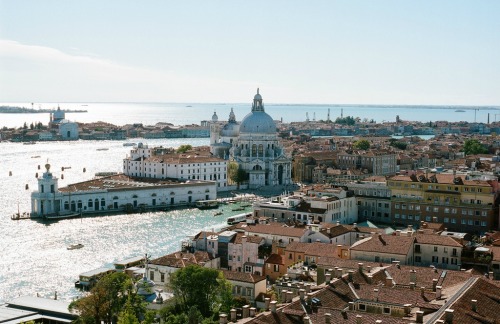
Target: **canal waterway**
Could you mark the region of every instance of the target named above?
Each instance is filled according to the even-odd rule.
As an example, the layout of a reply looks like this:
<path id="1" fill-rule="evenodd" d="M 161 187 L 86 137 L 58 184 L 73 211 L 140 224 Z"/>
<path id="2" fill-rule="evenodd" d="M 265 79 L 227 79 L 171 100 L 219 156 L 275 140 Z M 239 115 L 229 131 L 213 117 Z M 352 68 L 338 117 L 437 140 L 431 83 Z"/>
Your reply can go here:
<path id="1" fill-rule="evenodd" d="M 92 178 L 96 172 L 121 171 L 122 160 L 132 147 L 123 147 L 123 141 L 76 141 L 74 142 L 48 142 L 26 145 L 19 143 L 0 143 L 0 182 L 1 186 L 0 215 L 0 303 L 8 301 L 21 295 L 53 296 L 56 290 L 60 299 L 71 300 L 79 294 L 74 285 L 79 273 L 105 266 L 112 267 L 112 262 L 148 253 L 154 258 L 179 250 L 183 239 L 202 230 L 220 229 L 226 225 L 226 218 L 243 211 L 232 211 L 228 206 L 222 207 L 224 211 L 223 215 L 213 216 L 214 210 L 182 209 L 164 212 L 77 218 L 48 223 L 32 220 L 22 220 L 14 221 L 9 218 L 19 209 L 21 212 L 30 211 L 30 192 L 36 188 L 36 173 L 41 174 L 47 161 L 52 165 L 53 174 L 59 178 L 61 187 L 73 183 Z M 190 144 L 194 146 L 208 145 L 208 139 L 164 139 L 142 140 L 151 146 L 177 147 L 182 144 Z M 85 247 L 75 250 L 67 250 L 67 245 L 81 242 Z M 72 167 L 62 172 L 61 167 Z M 129 141 L 136 142 L 141 140 L 134 139 Z M 29 190 L 25 189 L 28 184 Z"/>

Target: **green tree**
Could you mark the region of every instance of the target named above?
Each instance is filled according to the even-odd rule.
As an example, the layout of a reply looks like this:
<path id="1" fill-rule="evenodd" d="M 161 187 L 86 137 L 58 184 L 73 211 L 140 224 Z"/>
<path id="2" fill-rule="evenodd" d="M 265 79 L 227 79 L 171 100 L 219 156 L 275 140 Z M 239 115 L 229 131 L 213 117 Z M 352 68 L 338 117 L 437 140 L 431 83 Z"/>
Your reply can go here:
<path id="1" fill-rule="evenodd" d="M 390 139 L 389 142 L 390 142 L 389 145 L 396 148 L 403 150 L 405 150 L 406 149 L 408 144 L 404 142 L 399 141 L 395 139 Z"/>
<path id="2" fill-rule="evenodd" d="M 335 123 L 338 124 L 349 125 L 353 125 L 357 122 L 356 121 L 353 117 L 349 116 L 341 118 L 341 117 L 336 118 Z"/>
<path id="3" fill-rule="evenodd" d="M 483 144 L 476 139 L 468 139 L 464 141 L 463 150 L 465 154 L 466 155 L 483 154 L 488 153 L 488 149 L 487 148 L 483 146 Z"/>
<path id="4" fill-rule="evenodd" d="M 358 140 L 353 143 L 353 147 L 356 149 L 364 150 L 368 150 L 370 147 L 370 142 L 368 140 L 362 139 L 363 140 Z"/>
<path id="5" fill-rule="evenodd" d="M 228 174 L 229 178 L 232 182 L 237 184 L 237 188 L 239 189 L 240 184 L 246 180 L 247 180 L 247 174 L 243 169 L 239 168 L 239 165 L 235 162 L 234 161 L 229 163 L 228 168 Z"/>
<path id="6" fill-rule="evenodd" d="M 228 309 L 232 304 L 232 299 L 228 300 L 227 296 L 231 293 L 231 285 L 223 277 L 221 272 L 215 269 L 207 268 L 194 265 L 190 265 L 173 273 L 170 279 L 170 286 L 178 303 L 184 312 L 188 311 L 191 307 L 195 306 L 204 317 L 209 317 L 215 312 Z"/>
<path id="7" fill-rule="evenodd" d="M 184 153 L 192 149 L 192 146 L 190 144 L 187 144 L 183 145 L 179 146 L 179 148 L 175 151 L 178 153 Z"/>
<path id="8" fill-rule="evenodd" d="M 73 302 L 69 305 L 70 310 L 77 310 L 80 314 L 79 322 L 84 323 L 93 323 L 98 324 L 102 322 L 107 323 L 113 323 L 117 321 L 119 314 L 123 311 L 126 304 L 128 305 L 127 312 L 133 311 L 136 318 L 140 318 L 145 312 L 145 304 L 143 298 L 135 293 L 135 289 L 131 280 L 125 273 L 113 273 L 100 279 L 94 287 L 90 290 L 90 294 Z M 124 318 L 130 319 L 129 314 L 123 314 Z"/>

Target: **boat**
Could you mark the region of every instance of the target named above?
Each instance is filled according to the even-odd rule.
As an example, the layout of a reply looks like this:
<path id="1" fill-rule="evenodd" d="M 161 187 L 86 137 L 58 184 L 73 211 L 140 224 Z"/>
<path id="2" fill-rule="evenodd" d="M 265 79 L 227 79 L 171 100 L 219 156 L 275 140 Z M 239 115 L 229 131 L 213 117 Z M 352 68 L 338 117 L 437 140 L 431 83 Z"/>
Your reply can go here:
<path id="1" fill-rule="evenodd" d="M 240 207 L 235 207 L 237 208 L 233 208 L 232 211 L 242 211 L 246 208 Z"/>
<path id="2" fill-rule="evenodd" d="M 216 200 L 198 200 L 200 201 L 196 201 L 195 206 L 199 209 L 209 209 L 218 208 L 219 204 L 220 203 Z"/>
<path id="3" fill-rule="evenodd" d="M 99 148 L 95 150 L 99 151 L 106 151 L 110 149 L 108 148 Z"/>
<path id="4" fill-rule="evenodd" d="M 83 248 L 84 246 L 83 244 L 79 243 L 77 244 L 72 244 L 67 247 L 67 250 L 71 250 Z"/>
<path id="5" fill-rule="evenodd" d="M 457 109 L 459 110 L 455 110 L 455 112 L 465 112 L 465 110 Z"/>
<path id="6" fill-rule="evenodd" d="M 130 146 L 135 146 L 136 144 L 137 143 L 126 142 L 128 143 L 123 143 L 124 148 L 125 147 Z"/>
<path id="7" fill-rule="evenodd" d="M 40 158 L 40 156 L 38 155 L 34 156 L 31 156 L 31 158 Z"/>
<path id="8" fill-rule="evenodd" d="M 24 142 L 23 145 L 32 145 L 37 143 L 34 141 L 30 141 L 28 142 Z"/>
<path id="9" fill-rule="evenodd" d="M 236 224 L 240 222 L 246 221 L 246 219 L 252 215 L 251 211 L 250 213 L 244 213 L 228 217 L 227 219 L 227 223 L 228 225 L 232 225 Z"/>
<path id="10" fill-rule="evenodd" d="M 25 213 L 27 212 L 19 213 L 20 212 L 13 214 L 11 217 L 12 220 L 17 220 L 28 219 L 32 218 L 30 216 L 30 213 Z"/>
<path id="11" fill-rule="evenodd" d="M 44 218 L 45 220 L 49 220 L 49 221 L 53 220 L 68 219 L 79 217 L 82 217 L 82 213 L 80 211 L 79 213 L 69 214 L 61 214 L 45 215 Z"/>
<path id="12" fill-rule="evenodd" d="M 223 212 L 221 211 L 217 211 L 219 212 L 216 212 L 212 215 L 214 216 L 218 216 L 223 214 Z"/>

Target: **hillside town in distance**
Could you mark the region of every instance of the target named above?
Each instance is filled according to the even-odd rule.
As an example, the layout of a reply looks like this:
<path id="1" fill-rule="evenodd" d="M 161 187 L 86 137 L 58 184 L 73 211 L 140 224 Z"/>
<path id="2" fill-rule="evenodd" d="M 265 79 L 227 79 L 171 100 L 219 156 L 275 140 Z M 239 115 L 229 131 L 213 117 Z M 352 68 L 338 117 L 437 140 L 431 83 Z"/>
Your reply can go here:
<path id="1" fill-rule="evenodd" d="M 136 279 L 137 292 L 162 321 L 160 309 L 179 295 L 177 273 L 195 268 L 217 269 L 230 284 L 233 301 L 209 314 L 218 314 L 218 323 L 496 323 L 500 320 L 500 255 L 499 204 L 500 141 L 495 134 L 500 133 L 500 124 L 431 122 L 421 123 L 399 120 L 378 124 L 349 117 L 287 124 L 276 121 L 266 112 L 262 96 L 257 89 L 250 112 L 239 122 L 232 109 L 226 121 L 215 114 L 201 125 L 179 126 L 160 124 L 154 126 L 130 125 L 119 127 L 104 123 L 80 124 L 67 121 L 61 109 L 53 113 L 49 124 L 21 129 L 4 129 L 0 131 L 3 140 L 19 141 L 184 137 L 210 137 L 210 146 L 188 148 L 184 151 L 137 144 L 123 160 L 123 173 L 110 175 L 60 188 L 48 165 L 32 195 L 31 217 L 62 218 L 75 215 L 162 209 L 188 205 L 216 209 L 219 205 L 247 198 L 253 210 L 237 219 L 228 219 L 228 226 L 219 231 L 201 231 L 181 243 L 177 252 L 155 258 L 140 256 L 115 263 L 115 269 L 102 268 L 81 273 L 78 285 L 86 291 L 99 284 L 99 279 L 114 272 L 122 272 Z M 35 310 L 42 313 L 45 306 L 55 322 L 73 321 L 81 314 L 59 310 L 51 301 Z M 9 306 L 32 310 L 29 297 L 23 297 Z M 81 312 L 84 308 L 76 300 L 72 307 Z M 112 189 L 114 196 L 110 202 L 106 193 Z M 435 135 L 426 141 L 417 135 Z"/>

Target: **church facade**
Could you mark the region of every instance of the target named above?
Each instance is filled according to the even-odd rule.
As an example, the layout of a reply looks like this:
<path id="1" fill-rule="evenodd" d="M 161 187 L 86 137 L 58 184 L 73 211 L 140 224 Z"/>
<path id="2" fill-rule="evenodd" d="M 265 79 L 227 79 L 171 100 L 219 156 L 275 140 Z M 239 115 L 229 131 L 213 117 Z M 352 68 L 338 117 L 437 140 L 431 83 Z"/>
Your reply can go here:
<path id="1" fill-rule="evenodd" d="M 291 184 L 291 158 L 285 154 L 283 147 L 278 138 L 276 125 L 273 119 L 265 111 L 262 97 L 257 88 L 257 93 L 254 97 L 250 113 L 245 116 L 241 122 L 237 122 L 232 108 L 227 123 L 220 123 L 215 113 L 212 118 L 210 139 L 211 153 L 216 156 L 236 162 L 248 175 L 249 188 L 258 188 L 263 186 L 282 185 Z"/>

